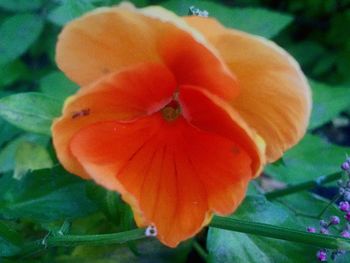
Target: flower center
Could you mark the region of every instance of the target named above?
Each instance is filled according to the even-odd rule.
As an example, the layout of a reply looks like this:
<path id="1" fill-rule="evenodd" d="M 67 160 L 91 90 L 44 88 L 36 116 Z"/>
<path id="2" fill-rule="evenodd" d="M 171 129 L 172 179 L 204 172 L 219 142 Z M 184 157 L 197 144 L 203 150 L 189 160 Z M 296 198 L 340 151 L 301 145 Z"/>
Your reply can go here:
<path id="1" fill-rule="evenodd" d="M 175 120 L 179 117 L 181 113 L 181 109 L 180 106 L 177 101 L 173 100 L 169 103 L 169 104 L 164 107 L 161 111 L 163 117 L 166 121 L 171 122 Z"/>

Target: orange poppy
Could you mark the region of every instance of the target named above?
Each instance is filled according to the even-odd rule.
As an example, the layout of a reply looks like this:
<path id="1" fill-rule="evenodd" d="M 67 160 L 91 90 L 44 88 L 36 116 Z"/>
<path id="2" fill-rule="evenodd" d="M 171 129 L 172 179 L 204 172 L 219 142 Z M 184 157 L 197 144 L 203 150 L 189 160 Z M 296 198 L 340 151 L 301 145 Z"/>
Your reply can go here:
<path id="1" fill-rule="evenodd" d="M 214 19 L 199 17 L 181 18 L 166 10 L 159 7 L 136 9 L 130 5 L 97 9 L 68 24 L 59 36 L 56 58 L 59 68 L 71 79 L 81 86 L 80 90 L 66 101 L 62 116 L 54 121 L 52 128 L 54 146 L 60 161 L 67 170 L 83 178 L 91 179 L 108 189 L 119 192 L 132 207 L 138 226 L 155 226 L 159 240 L 168 246 L 175 247 L 178 243 L 195 235 L 210 219 L 213 214 L 227 215 L 233 212 L 244 198 L 248 182 L 259 174 L 265 164 L 281 157 L 282 153 L 296 143 L 304 135 L 309 116 L 311 104 L 309 87 L 297 63 L 284 51 L 270 41 L 238 31 L 225 28 Z"/>

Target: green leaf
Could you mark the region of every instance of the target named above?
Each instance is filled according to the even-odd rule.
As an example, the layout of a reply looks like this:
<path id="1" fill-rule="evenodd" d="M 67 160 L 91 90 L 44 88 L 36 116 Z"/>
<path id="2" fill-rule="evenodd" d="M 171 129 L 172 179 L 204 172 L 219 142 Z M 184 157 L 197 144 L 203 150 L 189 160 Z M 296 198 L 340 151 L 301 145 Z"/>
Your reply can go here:
<path id="1" fill-rule="evenodd" d="M 6 121 L 0 118 L 0 147 L 2 147 L 4 143 L 10 140 L 22 132 L 21 130 L 12 125 Z"/>
<path id="2" fill-rule="evenodd" d="M 214 228 L 209 228 L 207 242 L 207 246 L 210 258 L 215 262 L 234 262 L 267 263 L 277 262 L 292 263 L 298 262 L 303 263 L 313 262 L 316 250 L 308 246 L 289 242 L 240 233 Z M 293 215 L 287 210 L 280 205 L 269 202 L 264 198 L 260 196 L 248 196 L 240 207 L 233 216 L 233 218 L 250 221 L 266 223 L 281 226 L 292 228 L 296 227 Z"/>
<path id="3" fill-rule="evenodd" d="M 0 221 L 0 258 L 6 256 L 6 257 L 11 256 L 15 254 L 19 251 L 20 247 L 22 244 L 23 240 L 21 235 L 13 229 L 6 223 L 4 221 Z"/>
<path id="4" fill-rule="evenodd" d="M 29 0 L 31 1 L 25 0 L 0 0 L 0 8 L 2 8 L 11 11 L 32 11 L 38 9 L 42 6 L 43 0 Z"/>
<path id="5" fill-rule="evenodd" d="M 20 179 L 28 172 L 41 169 L 47 168 L 51 168 L 53 165 L 53 163 L 48 152 L 45 147 L 41 146 L 41 145 L 26 141 L 23 141 L 18 147 L 15 156 L 15 163 L 16 163 L 14 171 L 14 178 Z"/>
<path id="6" fill-rule="evenodd" d="M 39 16 L 31 14 L 19 14 L 10 17 L 5 20 L 0 26 L 0 34 L 1 38 L 0 45 L 0 65 L 6 64 L 14 60 L 26 52 L 31 45 L 36 41 L 42 31 L 44 25 L 42 20 Z"/>
<path id="7" fill-rule="evenodd" d="M 309 129 L 313 129 L 318 127 L 330 121 L 334 118 L 338 116 L 340 112 L 345 111 L 350 105 L 350 89 L 347 87 L 334 87 L 324 84 L 313 81 L 310 81 L 312 89 L 313 95 L 313 108 L 310 122 Z"/>
<path id="8" fill-rule="evenodd" d="M 40 80 L 40 90 L 44 93 L 50 96 L 58 99 L 62 101 L 64 101 L 68 96 L 72 95 L 77 91 L 79 87 L 74 83 L 67 78 L 63 73 L 57 71 L 53 71 Z"/>
<path id="9" fill-rule="evenodd" d="M 104 188 L 99 186 L 94 183 L 90 183 L 87 187 L 87 194 L 90 199 L 94 201 L 99 208 L 105 215 L 111 223 L 112 223 L 116 226 L 118 231 L 124 231 L 129 230 L 135 228 L 133 214 L 130 207 L 121 199 L 120 195 L 116 192 L 107 190 Z"/>
<path id="10" fill-rule="evenodd" d="M 14 82 L 26 75 L 28 73 L 28 69 L 26 65 L 22 62 L 19 59 L 8 64 L 4 65 L 0 67 L 0 88 L 6 86 L 10 85 Z"/>
<path id="11" fill-rule="evenodd" d="M 318 216 L 326 207 L 328 207 L 321 219 L 328 220 L 331 216 L 335 215 L 339 217 L 341 221 L 342 226 L 346 221 L 344 218 L 344 214 L 334 205 L 328 206 L 330 201 L 312 193 L 308 192 L 300 192 L 300 193 L 289 195 L 278 199 L 278 201 L 282 201 L 282 205 L 291 212 L 295 214 L 296 218 L 296 222 L 300 225 L 305 226 L 304 230 L 308 226 L 312 226 L 319 230 L 320 229 Z M 333 234 L 337 234 L 336 228 L 329 228 Z"/>
<path id="12" fill-rule="evenodd" d="M 20 145 L 25 142 L 30 143 L 34 143 L 38 145 L 45 146 L 46 146 L 49 140 L 49 137 L 35 134 L 25 134 L 21 136 L 20 136 L 15 139 L 13 139 L 1 149 L 0 154 L 0 172 L 3 173 L 11 171 L 15 169 L 16 163 L 16 154 Z"/>
<path id="13" fill-rule="evenodd" d="M 338 146 L 327 142 L 317 136 L 310 135 L 306 135 L 300 143 L 290 150 L 286 152 L 283 157 L 284 165 L 270 165 L 266 167 L 265 171 L 269 174 L 282 181 L 294 184 L 317 178 L 317 177 L 329 175 L 340 171 L 340 166 L 346 158 L 346 154 L 350 154 L 350 148 Z"/>
<path id="14" fill-rule="evenodd" d="M 217 18 L 223 25 L 268 38 L 271 38 L 275 36 L 293 21 L 293 17 L 289 15 L 261 8 L 233 8 L 208 1 L 190 0 L 184 0 L 180 1 L 176 0 L 170 0 L 160 4 L 180 15 L 188 15 L 189 9 L 193 5 L 201 10 L 205 10 L 209 12 L 209 16 Z"/>
<path id="15" fill-rule="evenodd" d="M 95 206 L 86 196 L 85 186 L 86 182 L 75 176 L 69 174 L 59 167 L 52 169 L 48 169 L 38 170 L 26 175 L 20 180 L 15 179 L 11 176 L 5 175 L 0 178 L 0 191 L 3 195 L 0 195 L 0 216 L 11 219 L 19 218 L 41 222 L 68 219 L 87 215 L 96 210 Z"/>
<path id="16" fill-rule="evenodd" d="M 0 116 L 12 124 L 27 131 L 49 135 L 50 135 L 50 129 L 52 121 L 54 118 L 59 116 L 61 111 L 61 102 L 56 99 L 41 93 L 33 92 L 26 93 L 21 93 L 8 96 L 0 99 Z"/>
<path id="17" fill-rule="evenodd" d="M 312 41 L 300 41 L 296 46 L 294 42 L 293 42 L 286 46 L 285 46 L 288 51 L 301 65 L 307 69 L 311 67 L 316 63 L 317 63 L 320 58 L 325 55 L 327 51 L 326 50 L 320 43 Z"/>
<path id="18" fill-rule="evenodd" d="M 65 25 L 66 23 L 80 16 L 89 11 L 93 10 L 95 7 L 89 1 L 85 0 L 65 0 L 62 4 L 62 5 L 58 7 L 49 13 L 48 17 L 49 21 L 50 21 L 55 24 L 61 26 Z"/>

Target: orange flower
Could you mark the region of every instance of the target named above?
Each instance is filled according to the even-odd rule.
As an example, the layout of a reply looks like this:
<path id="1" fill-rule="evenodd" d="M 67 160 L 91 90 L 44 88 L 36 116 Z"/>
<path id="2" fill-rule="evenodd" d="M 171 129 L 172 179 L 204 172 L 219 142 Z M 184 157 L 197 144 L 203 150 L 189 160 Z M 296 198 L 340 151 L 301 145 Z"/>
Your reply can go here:
<path id="1" fill-rule="evenodd" d="M 296 143 L 305 133 L 311 105 L 309 87 L 297 63 L 283 50 L 268 40 L 224 27 L 212 18 L 194 17 L 180 18 L 160 7 L 151 7 L 137 10 L 128 4 L 119 7 L 98 9 L 68 24 L 60 35 L 57 47 L 57 63 L 61 70 L 82 87 L 76 94 L 67 100 L 61 117 L 55 121 L 52 128 L 54 144 L 59 160 L 68 171 L 87 179 L 91 179 L 108 189 L 117 191 L 132 206 L 137 224 L 141 226 L 155 225 L 159 240 L 168 246 L 175 247 L 179 242 L 196 234 L 210 219 L 213 214 L 227 215 L 233 212 L 244 198 L 248 182 L 259 174 L 264 164 L 279 159 L 284 151 Z"/>

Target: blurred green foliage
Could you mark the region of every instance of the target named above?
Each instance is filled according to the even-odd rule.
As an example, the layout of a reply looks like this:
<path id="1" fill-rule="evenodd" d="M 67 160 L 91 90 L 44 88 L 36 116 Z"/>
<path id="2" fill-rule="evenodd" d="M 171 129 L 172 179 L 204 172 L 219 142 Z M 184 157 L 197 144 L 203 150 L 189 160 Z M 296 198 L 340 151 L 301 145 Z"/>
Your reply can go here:
<path id="1" fill-rule="evenodd" d="M 59 166 L 50 141 L 50 128 L 52 119 L 60 115 L 64 100 L 79 88 L 57 69 L 54 60 L 57 37 L 64 24 L 97 7 L 118 4 L 119 0 L 0 0 L 0 258 L 14 256 L 24 243 L 44 238 L 47 233 L 59 234 L 63 226 L 72 225 L 64 231 L 75 234 L 106 233 L 127 230 L 134 227 L 131 210 L 118 195 L 69 174 Z M 313 92 L 314 106 L 308 134 L 299 145 L 287 152 L 283 161 L 267 167 L 266 174 L 272 178 L 287 184 L 301 182 L 339 171 L 339 165 L 350 151 L 350 0 L 223 0 L 219 1 L 185 0 L 141 0 L 132 2 L 140 8 L 149 4 L 160 4 L 184 16 L 192 5 L 206 10 L 225 25 L 272 39 L 291 53 L 298 61 L 310 80 Z M 200 259 L 192 247 L 192 241 L 186 242 L 175 250 L 166 248 L 155 241 L 130 243 L 125 246 L 113 246 L 93 248 L 81 247 L 52 249 L 22 258 L 7 258 L 5 262 L 141 262 L 192 262 Z M 199 241 L 206 244 L 212 262 L 281 262 L 273 259 L 281 259 L 285 262 L 311 262 L 316 251 L 306 246 L 210 228 L 207 240 L 204 234 L 199 236 Z M 295 211 L 304 211 L 316 214 L 327 205 L 327 201 L 310 193 L 301 193 L 275 201 L 268 201 L 258 193 L 248 197 L 234 217 L 297 228 L 302 228 L 318 221 Z M 333 206 L 330 213 L 337 214 Z M 347 255 L 342 260 L 350 260 Z"/>

